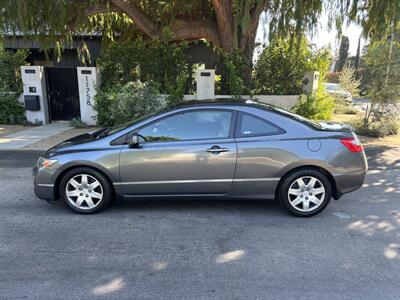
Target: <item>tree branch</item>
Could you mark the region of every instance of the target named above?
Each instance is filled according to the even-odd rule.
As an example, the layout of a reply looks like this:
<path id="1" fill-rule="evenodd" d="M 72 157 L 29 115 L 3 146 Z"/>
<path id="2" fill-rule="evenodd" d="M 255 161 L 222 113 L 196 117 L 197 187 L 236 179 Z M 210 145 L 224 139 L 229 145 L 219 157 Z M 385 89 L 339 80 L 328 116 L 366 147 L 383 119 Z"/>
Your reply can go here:
<path id="1" fill-rule="evenodd" d="M 119 9 L 133 20 L 140 30 L 150 37 L 152 38 L 156 37 L 159 33 L 158 27 L 145 13 L 142 9 L 131 2 L 126 0 L 110 0 L 112 4 Z"/>
<path id="2" fill-rule="evenodd" d="M 213 45 L 217 47 L 221 47 L 221 42 L 219 34 L 216 28 L 216 24 L 206 23 L 200 20 L 190 21 L 177 20 L 170 25 L 173 35 L 170 41 L 195 40 L 206 39 L 213 43 Z"/>
<path id="3" fill-rule="evenodd" d="M 263 1 L 259 1 L 252 7 L 251 7 L 249 11 L 244 13 L 248 13 L 250 17 L 251 22 L 248 28 L 244 29 L 242 26 L 242 34 L 240 44 L 240 49 L 245 52 L 252 51 L 254 47 L 255 39 L 256 34 L 259 21 L 259 18 L 262 11 L 266 9 L 267 5 L 267 1 L 265 0 L 261 0 Z"/>
<path id="4" fill-rule="evenodd" d="M 103 13 L 110 11 L 120 12 L 124 13 L 132 19 L 140 30 L 150 38 L 154 38 L 158 36 L 160 32 L 160 30 L 156 24 L 148 17 L 142 9 L 131 2 L 126 0 L 110 0 L 110 7 L 103 5 L 99 5 L 91 7 L 85 10 L 85 15 L 93 15 Z M 170 25 L 172 33 L 171 41 L 193 40 L 206 39 L 213 43 L 214 46 L 221 47 L 221 41 L 219 33 L 217 30 L 217 25 L 212 23 L 207 23 L 201 20 L 181 20 L 174 20 Z"/>
<path id="5" fill-rule="evenodd" d="M 109 6 L 100 4 L 90 7 L 86 8 L 84 11 L 84 15 L 89 17 L 92 16 L 99 14 L 102 14 L 108 12 L 121 12 L 121 10 L 117 7 L 116 6 L 111 4 Z"/>
<path id="6" fill-rule="evenodd" d="M 221 42 L 221 45 L 225 50 L 230 51 L 233 49 L 233 25 L 232 0 L 211 0 L 216 14 L 217 20 L 218 30 Z"/>

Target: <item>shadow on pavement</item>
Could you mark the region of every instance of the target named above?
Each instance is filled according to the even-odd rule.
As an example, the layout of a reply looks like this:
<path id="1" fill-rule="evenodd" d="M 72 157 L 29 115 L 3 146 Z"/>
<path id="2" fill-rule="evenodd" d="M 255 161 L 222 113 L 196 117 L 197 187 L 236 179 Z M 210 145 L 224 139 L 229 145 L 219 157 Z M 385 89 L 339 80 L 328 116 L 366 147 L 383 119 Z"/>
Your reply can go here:
<path id="1" fill-rule="evenodd" d="M 369 146 L 365 147 L 365 151 L 369 165 L 369 169 L 375 169 L 396 170 L 400 169 L 400 147 L 390 146 L 377 146 Z"/>

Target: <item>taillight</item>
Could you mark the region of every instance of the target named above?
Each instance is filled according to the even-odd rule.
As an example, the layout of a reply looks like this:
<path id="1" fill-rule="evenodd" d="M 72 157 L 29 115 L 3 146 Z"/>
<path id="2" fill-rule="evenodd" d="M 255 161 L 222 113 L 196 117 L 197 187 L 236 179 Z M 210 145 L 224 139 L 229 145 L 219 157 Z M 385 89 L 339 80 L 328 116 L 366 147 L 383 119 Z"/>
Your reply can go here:
<path id="1" fill-rule="evenodd" d="M 353 133 L 353 137 L 345 138 L 344 138 L 340 140 L 343 145 L 352 152 L 362 152 L 363 150 L 363 148 L 360 141 L 357 136 Z"/>

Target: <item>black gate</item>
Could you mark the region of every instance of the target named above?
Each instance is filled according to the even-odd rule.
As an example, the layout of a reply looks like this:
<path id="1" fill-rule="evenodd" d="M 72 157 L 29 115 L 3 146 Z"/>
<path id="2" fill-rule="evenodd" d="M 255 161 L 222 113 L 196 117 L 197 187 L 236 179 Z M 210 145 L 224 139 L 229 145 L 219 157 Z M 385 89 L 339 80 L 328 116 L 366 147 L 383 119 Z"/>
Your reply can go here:
<path id="1" fill-rule="evenodd" d="M 51 120 L 70 120 L 76 117 L 80 117 L 80 113 L 79 92 L 78 87 L 77 72 L 76 68 L 54 68 L 50 67 L 46 69 L 47 92 L 49 104 L 49 112 Z"/>

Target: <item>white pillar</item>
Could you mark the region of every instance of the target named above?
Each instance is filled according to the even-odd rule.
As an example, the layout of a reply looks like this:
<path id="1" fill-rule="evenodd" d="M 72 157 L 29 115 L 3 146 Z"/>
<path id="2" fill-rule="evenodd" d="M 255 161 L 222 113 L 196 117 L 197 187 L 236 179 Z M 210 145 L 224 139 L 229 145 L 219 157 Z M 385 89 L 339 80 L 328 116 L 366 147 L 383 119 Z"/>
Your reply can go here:
<path id="1" fill-rule="evenodd" d="M 23 93 L 24 99 L 34 96 L 39 96 L 39 107 L 34 110 L 26 109 L 26 117 L 28 121 L 34 123 L 40 121 L 44 124 L 49 123 L 49 113 L 47 97 L 45 75 L 43 66 L 21 66 L 21 70 L 23 85 Z"/>
<path id="2" fill-rule="evenodd" d="M 214 84 L 215 78 L 215 70 L 211 69 L 205 69 L 203 70 L 197 70 L 196 73 L 196 82 L 197 88 L 196 92 L 197 96 L 195 97 L 199 100 L 204 99 L 214 99 L 215 95 L 215 88 Z"/>
<path id="3" fill-rule="evenodd" d="M 319 80 L 319 72 L 317 71 L 309 71 L 305 73 L 303 77 L 303 91 L 308 94 L 314 93 L 318 88 Z"/>
<path id="4" fill-rule="evenodd" d="M 97 117 L 97 113 L 94 109 L 94 98 L 100 85 L 100 74 L 99 70 L 95 67 L 78 67 L 77 70 L 78 83 L 80 104 L 80 108 L 81 120 L 85 123 L 89 125 L 96 125 Z"/>

